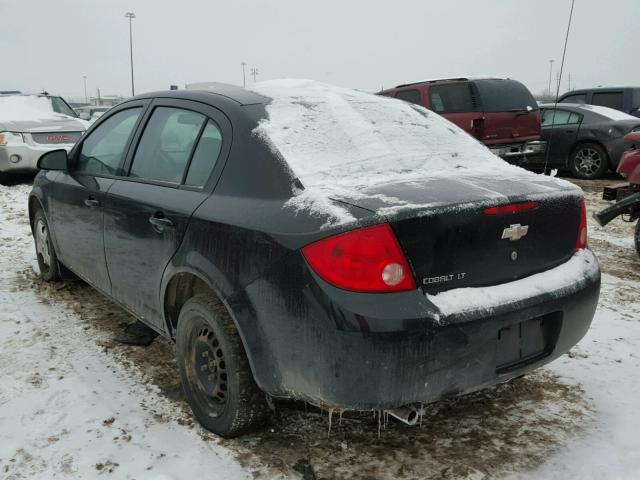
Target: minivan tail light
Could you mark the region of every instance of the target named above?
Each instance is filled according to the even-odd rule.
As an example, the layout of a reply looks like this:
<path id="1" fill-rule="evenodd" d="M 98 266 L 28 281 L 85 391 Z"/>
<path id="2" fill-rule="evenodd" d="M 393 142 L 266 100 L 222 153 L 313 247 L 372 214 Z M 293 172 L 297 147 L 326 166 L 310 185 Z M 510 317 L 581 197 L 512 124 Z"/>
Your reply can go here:
<path id="1" fill-rule="evenodd" d="M 416 287 L 410 267 L 390 225 L 385 223 L 355 230 L 325 238 L 303 247 L 302 252 L 309 265 L 317 275 L 327 282 L 336 287 L 351 291 L 374 293 L 382 293 L 415 290 Z"/>
<path id="2" fill-rule="evenodd" d="M 494 207 L 484 208 L 484 214 L 492 216 L 499 215 L 503 215 L 519 213 L 519 212 L 532 210 L 538 208 L 539 204 L 533 201 L 524 201 L 526 202 L 515 203 Z"/>
<path id="3" fill-rule="evenodd" d="M 580 220 L 576 245 L 576 250 L 578 250 L 586 248 L 588 244 L 587 214 L 586 203 L 584 196 L 582 202 Z"/>

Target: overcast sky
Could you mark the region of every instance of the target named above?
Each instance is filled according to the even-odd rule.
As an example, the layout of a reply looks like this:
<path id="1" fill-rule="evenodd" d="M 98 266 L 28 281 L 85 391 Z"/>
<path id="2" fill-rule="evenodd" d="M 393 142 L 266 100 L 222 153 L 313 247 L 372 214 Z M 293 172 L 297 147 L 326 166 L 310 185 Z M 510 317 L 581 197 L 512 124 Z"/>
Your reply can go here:
<path id="1" fill-rule="evenodd" d="M 393 2 L 354 0 L 221 0 L 0 0 L 0 42 L 1 62 L 0 88 L 34 92 L 43 89 L 70 97 L 83 97 L 83 74 L 86 78 L 90 96 L 100 87 L 102 94 L 130 94 L 128 22 L 123 13 L 134 10 L 133 33 L 136 93 L 201 81 L 217 81 L 242 84 L 242 60 L 247 62 L 247 83 L 252 82 L 248 69 L 259 67 L 259 80 L 287 77 L 308 78 L 371 91 L 418 79 L 466 75 L 506 76 L 523 81 L 535 94 L 548 88 L 549 59 L 554 59 L 554 73 L 559 68 L 571 0 L 397 0 Z M 576 0 L 561 92 L 567 89 L 567 72 L 571 73 L 571 86 L 584 87 L 601 85 L 640 84 L 640 64 L 637 53 L 640 0 Z"/>

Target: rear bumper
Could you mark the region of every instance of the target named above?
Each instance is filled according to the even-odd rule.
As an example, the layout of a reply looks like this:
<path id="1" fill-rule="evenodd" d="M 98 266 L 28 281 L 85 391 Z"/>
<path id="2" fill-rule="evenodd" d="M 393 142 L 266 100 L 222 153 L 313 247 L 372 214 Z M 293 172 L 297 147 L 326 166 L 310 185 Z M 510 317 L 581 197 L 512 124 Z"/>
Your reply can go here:
<path id="1" fill-rule="evenodd" d="M 68 151 L 74 146 L 69 144 L 62 144 L 46 146 L 38 145 L 39 146 L 26 144 L 16 145 L 0 146 L 0 172 L 12 173 L 33 172 L 37 171 L 37 162 L 41 155 L 49 151 L 59 149 L 65 149 Z"/>
<path id="2" fill-rule="evenodd" d="M 541 286 L 538 295 L 528 296 L 487 309 L 475 309 L 443 313 L 428 297 L 417 291 L 395 294 L 353 294 L 329 286 L 293 259 L 247 287 L 245 293 L 253 308 L 249 310 L 238 307 L 235 311 L 257 383 L 265 391 L 273 396 L 293 398 L 333 407 L 351 409 L 385 409 L 415 403 L 428 403 L 449 395 L 464 393 L 513 378 L 553 360 L 567 351 L 585 335 L 593 318 L 599 294 L 601 276 L 594 256 L 593 263 L 581 278 L 548 292 Z M 530 329 L 532 319 L 545 320 L 547 327 L 541 338 L 539 329 Z M 281 282 L 287 283 L 289 292 L 273 289 Z M 520 343 L 531 350 L 527 354 L 518 356 Z M 523 340 L 516 338 L 521 329 Z"/>

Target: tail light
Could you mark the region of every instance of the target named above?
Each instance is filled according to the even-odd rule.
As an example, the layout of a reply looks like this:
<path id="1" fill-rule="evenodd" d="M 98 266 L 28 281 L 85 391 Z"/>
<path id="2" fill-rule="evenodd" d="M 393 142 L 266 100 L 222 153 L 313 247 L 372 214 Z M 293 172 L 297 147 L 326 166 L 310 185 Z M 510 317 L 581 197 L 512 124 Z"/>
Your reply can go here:
<path id="1" fill-rule="evenodd" d="M 586 202 L 583 196 L 582 203 L 580 221 L 577 240 L 576 245 L 576 250 L 585 249 L 587 246 L 588 237 L 587 220 Z"/>
<path id="2" fill-rule="evenodd" d="M 490 207 L 483 210 L 484 214 L 489 216 L 513 214 L 538 208 L 538 203 L 533 201 L 524 201 L 526 202 L 514 203 L 500 206 L 496 207 Z"/>
<path id="3" fill-rule="evenodd" d="M 399 292 L 416 289 L 409 265 L 399 244 L 389 224 L 382 224 L 355 230 L 325 238 L 304 247 L 302 252 L 306 260 L 315 273 L 332 285 L 346 290 L 373 293 Z"/>

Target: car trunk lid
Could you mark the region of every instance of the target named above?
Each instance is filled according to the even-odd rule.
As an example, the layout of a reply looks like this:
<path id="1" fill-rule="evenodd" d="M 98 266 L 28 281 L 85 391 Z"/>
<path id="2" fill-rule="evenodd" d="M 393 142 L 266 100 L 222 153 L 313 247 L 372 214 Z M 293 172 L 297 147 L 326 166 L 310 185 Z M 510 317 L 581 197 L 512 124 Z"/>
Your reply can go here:
<path id="1" fill-rule="evenodd" d="M 580 190 L 568 184 L 563 189 L 546 176 L 536 180 L 475 178 L 471 177 L 428 179 L 423 182 L 404 182 L 373 186 L 352 199 L 339 199 L 375 211 L 388 219 L 412 267 L 416 282 L 429 294 L 454 288 L 487 286 L 508 282 L 549 269 L 569 259 L 574 253 L 579 226 L 582 194 Z M 535 202 L 535 208 L 508 214 L 488 215 L 484 209 L 522 202 Z"/>

